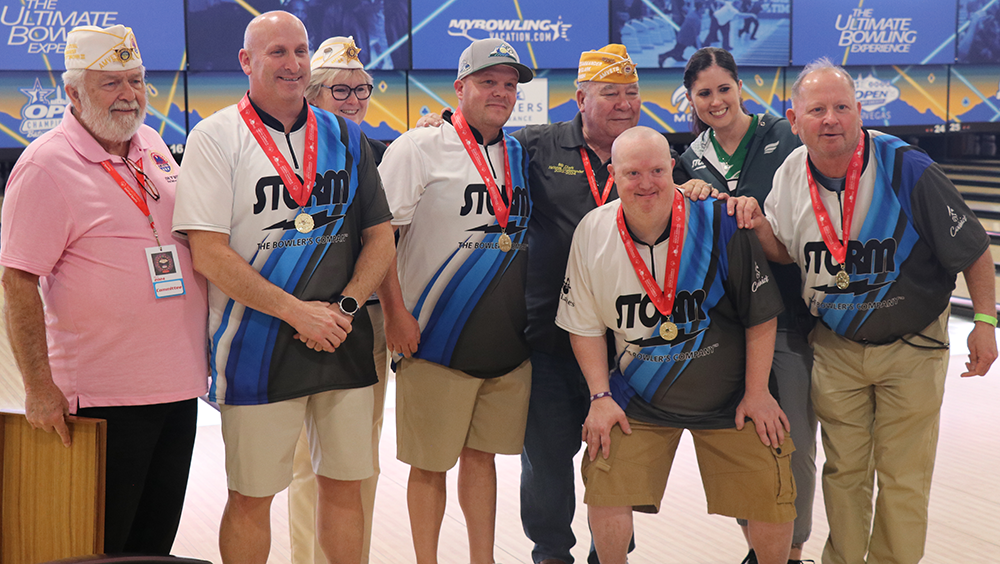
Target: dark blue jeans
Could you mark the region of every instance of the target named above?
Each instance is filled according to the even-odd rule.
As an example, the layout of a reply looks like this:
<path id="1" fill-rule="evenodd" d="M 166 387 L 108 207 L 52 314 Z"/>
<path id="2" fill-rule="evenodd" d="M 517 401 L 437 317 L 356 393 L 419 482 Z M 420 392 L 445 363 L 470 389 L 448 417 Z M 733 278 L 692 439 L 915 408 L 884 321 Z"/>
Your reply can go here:
<path id="1" fill-rule="evenodd" d="M 522 466 L 521 483 L 521 518 L 524 532 L 534 543 L 532 558 L 535 563 L 548 558 L 555 558 L 570 564 L 574 561 L 569 551 L 577 542 L 571 528 L 575 510 L 575 470 L 573 458 L 582 447 L 581 430 L 589 409 L 589 390 L 575 359 L 567 359 L 535 351 L 531 355 L 532 369 L 532 383 L 524 445 L 521 457 Z"/>

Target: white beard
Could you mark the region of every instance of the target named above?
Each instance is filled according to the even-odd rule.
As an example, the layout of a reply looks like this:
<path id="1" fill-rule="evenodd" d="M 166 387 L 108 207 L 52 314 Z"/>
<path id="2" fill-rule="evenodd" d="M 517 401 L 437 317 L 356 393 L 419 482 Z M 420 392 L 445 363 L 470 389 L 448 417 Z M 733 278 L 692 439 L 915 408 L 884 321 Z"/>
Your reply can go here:
<path id="1" fill-rule="evenodd" d="M 146 110 L 145 104 L 140 104 L 137 99 L 131 102 L 117 101 L 110 107 L 106 109 L 99 108 L 92 104 L 85 90 L 81 87 L 78 91 L 82 107 L 77 116 L 80 122 L 88 128 L 94 136 L 101 140 L 118 143 L 129 141 L 138 130 L 144 122 Z M 111 110 L 136 110 L 135 114 L 121 114 Z"/>

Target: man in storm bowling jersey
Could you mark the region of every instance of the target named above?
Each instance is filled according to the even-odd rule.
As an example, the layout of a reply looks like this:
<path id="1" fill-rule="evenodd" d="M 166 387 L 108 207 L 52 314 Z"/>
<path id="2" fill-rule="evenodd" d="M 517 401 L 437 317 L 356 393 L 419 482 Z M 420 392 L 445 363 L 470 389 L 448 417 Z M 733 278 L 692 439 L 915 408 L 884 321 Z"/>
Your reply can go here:
<path id="1" fill-rule="evenodd" d="M 770 260 L 798 265 L 803 275 L 803 299 L 821 322 L 811 335 L 815 358 L 812 376 L 812 402 L 821 425 L 826 461 L 823 473 L 823 488 L 830 533 L 822 559 L 827 564 L 879 563 L 912 564 L 920 560 L 924 552 L 929 496 L 948 359 L 949 300 L 959 271 L 964 274 L 975 311 L 975 325 L 967 340 L 970 356 L 964 376 L 984 375 L 996 358 L 995 275 L 989 237 L 944 172 L 925 153 L 892 136 L 862 128 L 853 80 L 843 69 L 823 58 L 805 67 L 792 87 L 792 108 L 785 113 L 804 145 L 791 153 L 775 174 L 773 190 L 765 201 L 766 221 L 755 202 L 739 199 L 730 205 L 742 226 L 753 226 Z M 879 487 L 873 516 L 872 499 L 876 474 Z"/>
<path id="2" fill-rule="evenodd" d="M 614 142 L 610 168 L 621 199 L 588 212 L 575 232 L 567 266 L 565 296 L 559 307 L 555 323 L 570 333 L 571 345 L 591 391 L 591 407 L 582 432 L 588 450 L 582 468 L 594 541 L 602 564 L 624 564 L 632 529 L 632 511 L 658 512 L 675 450 L 684 428 L 692 432 L 710 513 L 745 519 L 760 563 L 783 564 L 787 561 L 793 528 L 795 491 L 790 469 L 791 439 L 786 437 L 788 420 L 767 388 L 776 331 L 776 317 L 782 310 L 780 295 L 756 237 L 747 237 L 720 202 L 687 201 L 671 180 L 673 164 L 665 137 L 650 128 L 636 127 L 621 134 Z M 608 375 L 606 333 L 610 329 L 614 334 L 617 363 Z"/>
<path id="3" fill-rule="evenodd" d="M 417 562 L 436 562 L 438 538 L 444 513 L 446 472 L 459 461 L 459 496 L 467 524 L 472 564 L 492 564 L 496 503 L 495 454 L 519 454 L 522 448 L 530 384 L 529 350 L 524 338 L 526 249 L 525 230 L 531 209 L 526 183 L 527 159 L 520 144 L 501 130 L 513 110 L 518 84 L 534 77 L 509 44 L 497 38 L 473 42 L 461 55 L 455 89 L 460 104 L 453 114 L 446 112 L 442 127 L 411 130 L 390 145 L 379 168 L 400 237 L 397 254 L 398 270 L 391 268 L 378 292 L 385 317 L 387 346 L 404 357 L 397 366 L 397 458 L 410 465 L 407 499 Z"/>
<path id="4" fill-rule="evenodd" d="M 305 420 L 318 484 L 317 530 L 321 547 L 330 562 L 360 562 L 363 524 L 359 481 L 372 475 L 371 432 L 375 370 L 372 358 L 373 331 L 363 303 L 383 277 L 394 252 L 390 216 L 367 140 L 355 123 L 305 104 L 304 93 L 310 77 L 308 42 L 303 23 L 287 12 L 269 12 L 254 19 L 248 26 L 239 62 L 249 78 L 249 91 L 242 101 L 203 120 L 191 132 L 179 182 L 173 229 L 189 236 L 195 267 L 210 280 L 209 293 L 212 383 L 209 397 L 221 405 L 229 494 L 220 529 L 220 551 L 224 562 L 266 562 L 269 546 L 269 514 L 272 497 L 291 483 L 294 445 Z"/>

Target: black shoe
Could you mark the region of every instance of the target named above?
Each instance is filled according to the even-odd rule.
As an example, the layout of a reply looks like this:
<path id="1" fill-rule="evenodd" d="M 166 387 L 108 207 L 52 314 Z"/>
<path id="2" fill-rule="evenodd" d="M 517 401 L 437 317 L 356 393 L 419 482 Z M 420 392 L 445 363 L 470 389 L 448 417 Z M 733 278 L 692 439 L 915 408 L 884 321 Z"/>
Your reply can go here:
<path id="1" fill-rule="evenodd" d="M 757 558 L 755 553 L 752 548 L 741 564 L 758 564 Z M 815 560 L 793 560 L 789 559 L 787 564 L 804 564 L 806 563 L 815 564 Z"/>

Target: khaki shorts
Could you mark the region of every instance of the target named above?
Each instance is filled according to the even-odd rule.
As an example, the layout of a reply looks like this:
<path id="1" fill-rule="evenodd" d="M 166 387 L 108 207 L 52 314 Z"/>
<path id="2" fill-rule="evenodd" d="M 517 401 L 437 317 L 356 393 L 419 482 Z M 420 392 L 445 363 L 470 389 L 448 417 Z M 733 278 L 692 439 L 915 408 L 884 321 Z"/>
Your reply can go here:
<path id="1" fill-rule="evenodd" d="M 336 480 L 351 481 L 364 479 L 373 475 L 372 434 L 373 391 L 372 386 L 360 388 L 328 391 L 299 398 L 269 404 L 242 406 L 221 405 L 222 431 L 226 449 L 226 467 L 229 489 L 249 497 L 265 497 L 273 495 L 287 488 L 292 478 L 295 446 L 304 421 L 309 438 L 312 464 L 315 473 Z"/>
<path id="2" fill-rule="evenodd" d="M 445 472 L 455 465 L 464 447 L 495 454 L 520 454 L 522 450 L 530 391 L 531 371 L 530 361 L 526 361 L 513 371 L 497 378 L 483 379 L 424 360 L 405 358 L 398 363 L 396 380 L 397 458 L 412 466 L 428 471 Z"/>
<path id="3" fill-rule="evenodd" d="M 777 448 L 764 446 L 750 420 L 743 429 L 691 430 L 710 513 L 755 521 L 782 523 L 793 521 L 796 515 L 794 504 L 796 493 L 790 467 L 790 455 L 795 450 L 790 437 L 786 436 L 784 444 Z M 629 418 L 632 434 L 625 436 L 617 424 L 611 431 L 611 455 L 606 461 L 600 453 L 592 463 L 586 454 L 583 459 L 582 472 L 586 490 L 584 501 L 587 505 L 604 506 L 632 506 L 635 510 L 650 513 L 658 512 L 682 429 L 654 425 Z"/>

